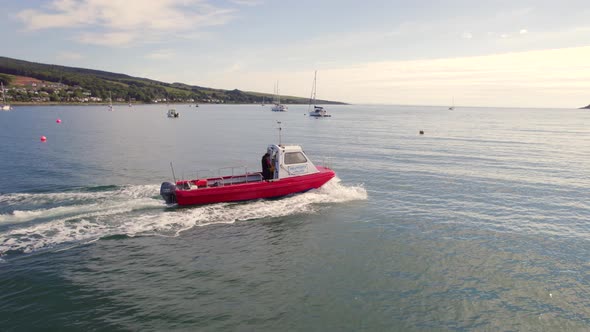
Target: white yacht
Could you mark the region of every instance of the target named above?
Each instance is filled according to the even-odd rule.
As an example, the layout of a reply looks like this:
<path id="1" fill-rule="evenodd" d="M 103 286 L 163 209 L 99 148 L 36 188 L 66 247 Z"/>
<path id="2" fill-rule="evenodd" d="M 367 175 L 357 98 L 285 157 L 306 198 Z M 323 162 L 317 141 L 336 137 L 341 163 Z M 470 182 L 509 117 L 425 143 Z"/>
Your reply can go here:
<path id="1" fill-rule="evenodd" d="M 315 71 L 314 74 L 314 79 L 312 87 L 312 91 L 311 95 L 310 100 L 308 111 L 310 117 L 322 118 L 325 117 L 331 117 L 323 107 L 315 105 L 316 101 L 316 85 L 317 71 Z M 311 111 L 311 107 L 313 104 L 313 111 Z"/>
<path id="2" fill-rule="evenodd" d="M 275 86 L 275 101 L 271 109 L 274 112 L 285 112 L 289 109 L 288 108 L 287 106 L 280 103 L 280 97 L 278 81 Z"/>
<path id="3" fill-rule="evenodd" d="M 4 87 L 2 82 L 0 82 L 0 87 L 2 95 L 2 103 L 0 106 L 0 110 L 5 111 L 9 111 L 12 109 L 10 105 L 6 103 L 5 98 L 5 92 Z"/>

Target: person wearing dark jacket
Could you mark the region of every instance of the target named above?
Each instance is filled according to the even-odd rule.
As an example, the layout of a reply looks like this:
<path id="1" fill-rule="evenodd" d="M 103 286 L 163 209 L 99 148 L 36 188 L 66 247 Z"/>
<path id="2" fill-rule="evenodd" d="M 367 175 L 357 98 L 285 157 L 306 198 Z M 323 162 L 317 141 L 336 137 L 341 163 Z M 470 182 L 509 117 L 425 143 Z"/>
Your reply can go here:
<path id="1" fill-rule="evenodd" d="M 273 167 L 270 155 L 268 152 L 262 157 L 261 164 L 262 162 L 262 174 L 265 180 L 268 180 L 273 178 L 274 167 Z"/>

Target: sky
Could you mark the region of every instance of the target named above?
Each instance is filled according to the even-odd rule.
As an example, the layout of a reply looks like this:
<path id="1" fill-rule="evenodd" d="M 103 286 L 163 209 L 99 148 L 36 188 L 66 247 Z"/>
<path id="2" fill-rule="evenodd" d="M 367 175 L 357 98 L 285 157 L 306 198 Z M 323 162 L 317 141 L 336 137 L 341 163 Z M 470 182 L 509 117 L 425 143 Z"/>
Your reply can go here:
<path id="1" fill-rule="evenodd" d="M 208 87 L 272 93 L 277 81 L 282 95 L 308 97 L 311 92 L 314 74 L 317 69 L 317 98 L 355 103 L 410 105 L 449 105 L 454 101 L 455 106 L 576 108 L 590 104 L 590 4 L 587 0 L 573 1 L 517 0 L 506 1 L 430 0 L 314 0 L 282 1 L 274 0 L 0 0 L 4 19 L 0 21 L 0 55 L 36 62 L 103 70 L 169 82 L 179 82 Z"/>

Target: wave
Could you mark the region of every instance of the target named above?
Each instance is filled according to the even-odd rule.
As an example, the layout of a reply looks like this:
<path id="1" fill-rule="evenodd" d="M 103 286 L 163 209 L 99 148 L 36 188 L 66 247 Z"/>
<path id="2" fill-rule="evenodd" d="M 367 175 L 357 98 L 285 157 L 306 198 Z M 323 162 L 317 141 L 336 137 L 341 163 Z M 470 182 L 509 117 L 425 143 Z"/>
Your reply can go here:
<path id="1" fill-rule="evenodd" d="M 45 194 L 14 194 L 11 199 L 25 200 L 34 204 L 50 201 L 56 203 L 61 197 L 67 202 L 76 201 L 80 204 L 38 209 L 26 211 L 16 210 L 9 214 L 0 215 L 0 224 L 11 224 L 8 230 L 0 233 L 0 256 L 15 253 L 27 253 L 68 244 L 85 243 L 99 239 L 113 239 L 119 236 L 128 237 L 143 235 L 177 236 L 182 232 L 197 226 L 204 226 L 214 224 L 229 224 L 239 221 L 268 218 L 275 218 L 304 213 L 313 213 L 323 204 L 340 203 L 350 201 L 367 199 L 367 193 L 363 186 L 343 186 L 339 178 L 334 178 L 319 189 L 275 200 L 262 200 L 238 203 L 224 203 L 187 208 L 168 209 L 158 195 L 159 185 L 127 186 L 104 192 L 81 192 Z"/>

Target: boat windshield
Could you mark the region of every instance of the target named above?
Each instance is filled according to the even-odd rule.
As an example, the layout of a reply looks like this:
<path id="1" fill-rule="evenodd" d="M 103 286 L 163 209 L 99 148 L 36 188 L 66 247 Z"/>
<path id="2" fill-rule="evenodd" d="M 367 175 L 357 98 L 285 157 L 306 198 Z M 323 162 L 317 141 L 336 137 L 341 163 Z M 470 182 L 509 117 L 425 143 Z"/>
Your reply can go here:
<path id="1" fill-rule="evenodd" d="M 307 161 L 306 157 L 300 152 L 287 152 L 289 153 L 285 153 L 284 160 L 285 164 L 290 165 L 288 164 L 293 164 L 306 163 Z"/>

